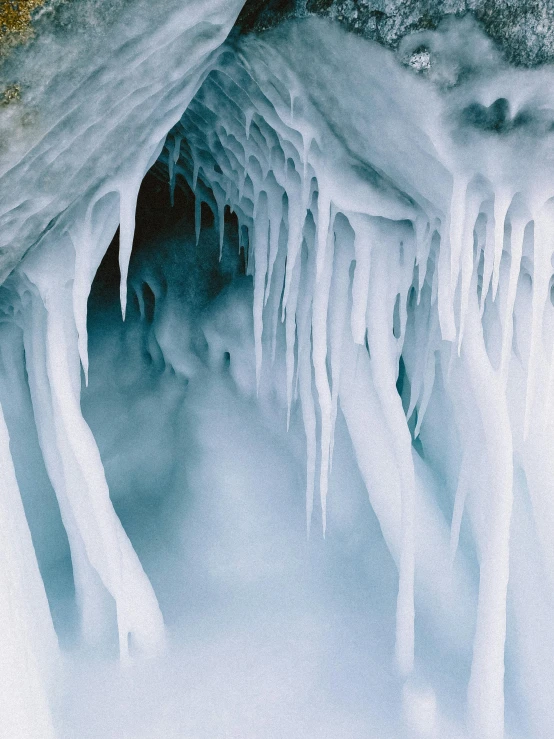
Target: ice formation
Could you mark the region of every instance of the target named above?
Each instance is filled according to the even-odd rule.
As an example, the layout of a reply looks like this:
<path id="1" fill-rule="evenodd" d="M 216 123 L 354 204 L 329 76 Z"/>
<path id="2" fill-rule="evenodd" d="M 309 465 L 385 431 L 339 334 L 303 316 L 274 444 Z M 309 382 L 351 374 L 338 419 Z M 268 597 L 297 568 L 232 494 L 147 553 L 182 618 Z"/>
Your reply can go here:
<path id="1" fill-rule="evenodd" d="M 470 24 L 460 23 L 405 39 L 402 55 L 427 47 L 431 61 L 421 77 L 391 53 L 318 20 L 297 21 L 257 37 L 224 40 L 238 8 L 176 7 L 151 36 L 141 16 L 117 28 L 93 70 L 79 69 L 73 88 L 61 95 L 61 77 L 48 81 L 51 104 L 40 125 L 2 157 L 1 187 L 3 264 L 0 395 L 8 424 L 0 417 L 4 572 L 1 618 L 8 636 L 1 649 L 10 737 L 75 736 L 60 717 L 59 672 L 68 669 L 53 626 L 51 608 L 60 638 L 70 605 L 55 595 L 48 573 L 64 552 L 45 539 L 67 537 L 79 624 L 73 649 L 106 643 L 115 627 L 123 675 L 164 663 L 171 598 L 162 583 L 195 562 L 212 588 L 269 589 L 291 598 L 296 581 L 309 592 L 338 588 L 330 574 L 326 587 L 301 571 L 321 555 L 324 569 L 345 567 L 333 538 L 364 560 L 373 551 L 350 513 L 355 509 L 375 541 L 376 598 L 367 604 L 367 628 L 376 635 L 393 616 L 387 598 L 394 595 L 394 647 L 373 646 L 367 661 L 391 682 L 384 694 L 345 721 L 326 713 L 324 726 L 291 722 L 290 736 L 548 737 L 553 727 L 548 700 L 554 689 L 552 614 L 552 467 L 554 370 L 552 131 L 551 70 L 510 70 Z M 149 578 L 115 509 L 119 498 L 140 509 L 143 486 L 172 501 L 191 496 L 188 559 L 155 556 L 137 533 L 155 578 Z M 183 716 L 153 728 L 78 729 L 79 736 L 278 736 L 268 686 L 265 724 L 245 707 L 237 723 L 189 725 Z M 193 205 L 171 234 L 133 252 L 139 187 L 152 166 L 175 210 L 178 197 Z M 93 281 L 118 228 L 121 321 L 110 302 L 94 296 Z M 236 616 L 189 576 L 190 594 Z M 357 575 L 344 591 L 355 603 L 366 577 Z M 190 642 L 180 659 L 206 666 Z M 355 498 L 360 476 L 373 514 Z M 296 502 L 305 495 L 303 525 Z M 300 657 L 289 668 L 304 676 Z M 364 711 L 386 715 L 373 724 Z M 180 628 L 197 628 L 191 614 Z M 215 427 L 228 423 L 231 440 Z"/>

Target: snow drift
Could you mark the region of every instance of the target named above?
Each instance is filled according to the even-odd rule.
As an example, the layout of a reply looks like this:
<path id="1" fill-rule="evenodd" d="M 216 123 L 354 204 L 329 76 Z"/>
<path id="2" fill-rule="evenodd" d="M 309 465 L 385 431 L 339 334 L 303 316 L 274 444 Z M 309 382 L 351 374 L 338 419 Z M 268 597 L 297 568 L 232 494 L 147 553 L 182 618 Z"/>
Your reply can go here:
<path id="1" fill-rule="evenodd" d="M 426 47 L 431 67 L 420 76 L 387 51 L 314 19 L 283 26 L 259 37 L 222 42 L 229 26 L 186 10 L 149 35 L 141 17 L 124 32 L 134 40 L 112 46 L 63 99 L 54 94 L 40 131 L 5 155 L 1 182 L 5 281 L 2 288 L 2 439 L 4 580 L 5 696 L 18 696 L 11 736 L 278 736 L 279 721 L 290 721 L 290 736 L 546 736 L 551 733 L 553 552 L 551 547 L 554 354 L 552 132 L 551 70 L 517 71 L 507 68 L 471 24 L 461 22 L 406 39 L 399 55 L 406 59 Z M 154 726 L 111 712 L 109 725 L 89 724 L 66 705 L 72 690 L 59 674 L 103 675 L 139 688 L 153 664 L 159 692 L 173 679 L 182 693 Z M 230 644 L 252 638 L 257 649 L 236 655 L 245 696 L 256 694 L 255 711 L 217 681 Z M 343 657 L 348 629 L 368 656 L 350 674 Z M 122 673 L 91 661 L 115 637 Z M 387 686 L 348 702 L 371 673 Z M 74 589 L 54 587 L 69 554 Z M 258 693 L 250 681 L 264 666 L 275 674 Z M 215 694 L 223 701 L 220 723 L 208 717 Z M 155 202 L 158 178 L 171 202 L 159 208 Z M 336 677 L 336 692 L 317 683 L 321 673 Z"/>

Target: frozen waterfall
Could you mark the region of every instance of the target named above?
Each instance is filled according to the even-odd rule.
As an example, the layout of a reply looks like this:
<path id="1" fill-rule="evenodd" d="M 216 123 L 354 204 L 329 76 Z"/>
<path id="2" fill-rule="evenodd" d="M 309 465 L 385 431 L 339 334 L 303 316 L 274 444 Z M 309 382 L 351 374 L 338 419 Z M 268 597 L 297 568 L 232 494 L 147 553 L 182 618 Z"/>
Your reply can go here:
<path id="1" fill-rule="evenodd" d="M 41 43 L 22 60 L 21 73 L 29 82 L 29 100 L 0 110 L 0 131 L 18 130 L 9 147 L 0 146 L 0 407 L 2 598 L 0 735 L 12 739 L 321 738 L 546 739 L 554 732 L 554 546 L 554 252 L 554 75 L 551 69 L 517 70 L 506 65 L 490 42 L 466 19 L 406 37 L 397 55 L 318 18 L 289 22 L 258 36 L 228 35 L 241 5 L 169 2 L 156 10 L 141 1 L 80 52 L 64 36 L 51 41 L 51 68 L 38 68 Z M 431 65 L 419 73 L 408 60 L 427 49 Z"/>

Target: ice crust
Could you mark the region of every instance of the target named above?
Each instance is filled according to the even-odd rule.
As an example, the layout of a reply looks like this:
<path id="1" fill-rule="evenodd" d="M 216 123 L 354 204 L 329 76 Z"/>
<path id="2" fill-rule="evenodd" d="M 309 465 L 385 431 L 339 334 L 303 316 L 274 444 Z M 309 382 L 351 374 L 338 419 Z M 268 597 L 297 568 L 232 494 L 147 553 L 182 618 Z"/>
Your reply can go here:
<path id="1" fill-rule="evenodd" d="M 430 80 L 400 66 L 391 53 L 316 19 L 288 24 L 263 36 L 222 43 L 235 9 L 224 24 L 219 7 L 203 18 L 201 6 L 177 10 L 163 25 L 149 36 L 137 20 L 106 51 L 94 72 L 61 99 L 51 80 L 53 103 L 42 133 L 2 164 L 2 230 L 6 274 L 29 247 L 34 246 L 3 286 L 5 324 L 22 330 L 26 370 L 39 442 L 68 537 L 83 639 L 102 639 L 115 606 L 121 660 L 129 659 L 129 637 L 136 652 L 156 653 L 165 643 L 162 615 L 154 591 L 113 508 L 97 444 L 80 410 L 81 373 L 88 374 L 87 302 L 94 275 L 119 225 L 122 315 L 135 294 L 142 321 L 147 323 L 143 289 L 128 278 L 139 184 L 153 163 L 168 176 L 172 202 L 177 188 L 189 187 L 197 200 L 193 243 L 202 244 L 202 204 L 213 211 L 220 257 L 226 252 L 228 209 L 236 215 L 248 279 L 208 308 L 202 329 L 208 355 L 188 349 L 179 284 L 168 267 L 162 278 L 143 275 L 157 305 L 152 328 L 144 328 L 167 369 L 189 379 L 204 365 L 219 373 L 228 352 L 229 373 L 238 391 L 287 428 L 302 418 L 307 533 L 313 537 L 315 518 L 325 534 L 337 428 L 342 422 L 382 535 L 398 571 L 395 659 L 402 681 L 405 736 L 456 736 L 432 690 L 420 685 L 428 655 L 416 645 L 417 619 L 421 618 L 439 645 L 463 664 L 468 661 L 466 735 L 476 739 L 500 739 L 519 729 L 505 726 L 505 683 L 520 701 L 526 736 L 549 736 L 548 696 L 554 688 L 552 615 L 552 468 L 554 367 L 552 129 L 551 70 L 515 71 L 504 67 L 491 47 L 480 71 L 453 43 Z M 25 565 L 33 575 L 9 594 L 7 615 L 36 608 L 28 627 L 52 643 L 46 662 L 56 664 L 55 637 L 33 555 L 2 424 L 0 438 L 8 510 L 27 544 L 5 537 L 10 576 Z M 32 680 L 39 682 L 42 658 L 31 639 L 14 632 L 13 649 L 31 650 Z M 45 692 L 35 688 L 30 699 L 51 735 Z M 18 332 L 5 330 L 1 352 L 17 351 Z M 466 26 L 467 43 L 482 51 L 484 40 Z M 430 42 L 449 49 L 440 31 Z M 234 340 L 252 332 L 252 343 Z"/>

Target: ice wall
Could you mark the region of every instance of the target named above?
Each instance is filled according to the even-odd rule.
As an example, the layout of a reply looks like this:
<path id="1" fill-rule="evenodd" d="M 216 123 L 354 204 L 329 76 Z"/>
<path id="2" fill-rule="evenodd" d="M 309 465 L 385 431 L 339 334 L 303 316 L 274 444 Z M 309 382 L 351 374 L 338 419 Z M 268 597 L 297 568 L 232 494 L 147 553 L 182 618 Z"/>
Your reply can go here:
<path id="1" fill-rule="evenodd" d="M 106 48 L 106 63 L 58 102 L 54 77 L 49 134 L 21 144 L 20 163 L 8 163 L 2 179 L 7 271 L 30 245 L 35 245 L 3 287 L 4 320 L 23 330 L 26 370 L 41 449 L 68 537 L 83 637 L 101 638 L 115 606 L 121 658 L 134 649 L 154 654 L 164 646 L 164 622 L 153 590 L 112 506 L 97 444 L 80 411 L 81 368 L 88 374 L 87 301 L 94 274 L 119 224 L 120 299 L 123 315 L 128 308 L 127 278 L 139 186 L 151 163 L 167 174 L 172 198 L 184 182 L 196 197 L 195 239 L 201 243 L 203 203 L 213 211 L 223 255 L 227 209 L 235 213 L 241 250 L 253 285 L 251 328 L 243 301 L 229 299 L 203 330 L 209 353 L 183 357 L 178 286 L 171 292 L 172 269 L 150 283 L 158 307 L 152 335 L 167 367 L 185 378 L 192 363 L 217 368 L 228 354 L 235 388 L 269 412 L 268 391 L 281 411 L 284 428 L 300 413 L 305 437 L 306 523 L 309 537 L 318 523 L 325 534 L 337 423 L 343 423 L 382 535 L 398 571 L 395 660 L 404 681 L 405 735 L 444 736 L 451 730 L 433 696 L 415 688 L 435 644 L 471 668 L 467 677 L 467 734 L 474 739 L 497 739 L 523 728 L 527 736 L 549 736 L 548 697 L 552 688 L 551 571 L 551 478 L 553 354 L 551 132 L 550 69 L 515 72 L 504 67 L 491 47 L 467 24 L 415 38 L 431 48 L 432 67 L 427 79 L 401 67 L 391 53 L 315 20 L 286 25 L 265 35 L 218 46 L 227 28 L 187 9 L 147 39 L 143 15 L 128 25 L 135 41 Z M 229 336 L 253 333 L 253 366 L 248 344 L 230 344 Z M 417 645 L 417 621 L 434 635 L 430 644 Z M 504 703 L 505 686 L 521 711 Z M 134 289 L 143 319 L 142 292 Z"/>

